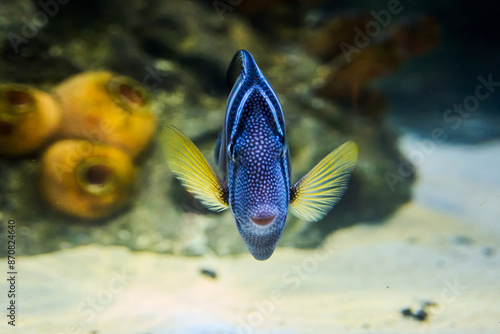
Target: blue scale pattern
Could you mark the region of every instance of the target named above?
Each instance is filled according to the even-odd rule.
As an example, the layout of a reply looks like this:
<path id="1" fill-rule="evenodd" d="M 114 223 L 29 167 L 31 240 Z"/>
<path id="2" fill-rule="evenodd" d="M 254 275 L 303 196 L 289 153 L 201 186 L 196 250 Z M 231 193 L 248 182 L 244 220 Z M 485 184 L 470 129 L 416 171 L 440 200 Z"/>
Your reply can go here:
<path id="1" fill-rule="evenodd" d="M 239 230 L 250 251 L 256 259 L 266 259 L 271 256 L 285 224 L 289 199 L 289 181 L 284 138 L 273 131 L 272 126 L 274 119 L 265 99 L 259 89 L 254 89 L 245 103 L 237 131 L 237 139 L 232 152 L 232 160 L 229 165 L 228 185 L 229 191 L 229 202 Z M 266 218 L 276 216 L 275 220 L 270 225 L 260 226 L 255 224 L 249 219 L 254 218 Z"/>

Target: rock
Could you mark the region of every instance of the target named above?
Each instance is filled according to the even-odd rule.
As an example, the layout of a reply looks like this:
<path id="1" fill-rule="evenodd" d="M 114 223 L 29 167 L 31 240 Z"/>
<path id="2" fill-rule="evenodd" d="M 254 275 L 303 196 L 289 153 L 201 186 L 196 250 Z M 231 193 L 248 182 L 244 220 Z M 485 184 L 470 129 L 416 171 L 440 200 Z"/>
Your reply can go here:
<path id="1" fill-rule="evenodd" d="M 318 28 L 313 30 L 309 33 L 305 42 L 306 48 L 314 55 L 324 62 L 328 62 L 341 54 L 344 50 L 342 47 L 343 43 L 353 44 L 354 39 L 357 33 L 358 29 L 363 28 L 372 18 L 367 11 L 360 11 L 350 10 L 336 15 L 323 24 Z"/>
<path id="2" fill-rule="evenodd" d="M 388 38 L 392 40 L 395 45 L 397 45 L 398 51 L 403 58 L 408 59 L 428 52 L 436 47 L 440 41 L 440 29 L 439 25 L 435 19 L 431 17 L 421 15 L 419 16 L 408 16 L 403 18 L 398 22 L 390 27 L 386 33 Z"/>
<path id="3" fill-rule="evenodd" d="M 318 89 L 318 95 L 324 98 L 331 99 L 344 105 L 346 109 L 354 109 L 362 115 L 375 119 L 381 119 L 382 113 L 388 109 L 384 97 L 372 89 L 370 85 L 381 78 L 392 74 L 412 58 L 426 53 L 435 48 L 439 41 L 440 29 L 435 19 L 425 16 L 406 16 L 385 28 L 376 23 L 371 15 L 365 11 L 348 11 L 334 16 L 318 28 L 310 30 L 303 43 L 310 52 L 323 62 L 327 64 L 322 84 Z M 369 26 L 373 27 L 374 22 L 378 28 L 376 32 L 369 32 Z"/>
<path id="4" fill-rule="evenodd" d="M 0 1 L 0 51 L 4 50 L 7 48 L 12 48 L 19 52 L 21 48 L 17 47 L 30 37 L 36 31 L 32 31 L 26 26 L 30 22 L 29 18 L 33 19 L 36 9 L 34 3 L 29 0 L 21 0 L 17 1 Z"/>

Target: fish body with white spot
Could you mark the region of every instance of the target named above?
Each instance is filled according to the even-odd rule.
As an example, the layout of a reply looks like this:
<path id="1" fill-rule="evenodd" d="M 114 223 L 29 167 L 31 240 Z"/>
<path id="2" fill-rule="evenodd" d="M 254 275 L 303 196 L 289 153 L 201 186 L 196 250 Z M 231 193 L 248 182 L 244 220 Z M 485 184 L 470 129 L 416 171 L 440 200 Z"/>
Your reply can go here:
<path id="1" fill-rule="evenodd" d="M 162 133 L 162 143 L 167 162 L 170 168 L 188 191 L 208 208 L 214 211 L 220 211 L 229 207 L 234 217 L 241 236 L 251 254 L 258 260 L 266 260 L 272 255 L 285 225 L 288 210 L 300 218 L 309 221 L 319 220 L 338 202 L 347 188 L 348 181 L 357 159 L 358 148 L 354 143 L 348 142 L 332 152 L 293 186 L 290 181 L 291 163 L 286 137 L 283 111 L 278 97 L 248 51 L 240 50 L 234 56 L 229 67 L 227 77 L 231 90 L 228 100 L 224 125 L 214 152 L 216 162 L 219 168 L 219 175 L 215 173 L 193 143 L 173 126 L 166 126 Z"/>

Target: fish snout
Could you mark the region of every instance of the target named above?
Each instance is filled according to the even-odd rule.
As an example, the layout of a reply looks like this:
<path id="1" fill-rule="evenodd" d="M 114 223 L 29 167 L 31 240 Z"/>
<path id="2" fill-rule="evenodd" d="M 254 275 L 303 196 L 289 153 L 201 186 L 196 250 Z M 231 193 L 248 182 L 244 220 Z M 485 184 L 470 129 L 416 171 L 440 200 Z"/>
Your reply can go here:
<path id="1" fill-rule="evenodd" d="M 272 215 L 272 216 L 251 218 L 251 221 L 255 224 L 261 226 L 266 226 L 270 224 L 275 220 L 276 216 L 277 215 Z"/>

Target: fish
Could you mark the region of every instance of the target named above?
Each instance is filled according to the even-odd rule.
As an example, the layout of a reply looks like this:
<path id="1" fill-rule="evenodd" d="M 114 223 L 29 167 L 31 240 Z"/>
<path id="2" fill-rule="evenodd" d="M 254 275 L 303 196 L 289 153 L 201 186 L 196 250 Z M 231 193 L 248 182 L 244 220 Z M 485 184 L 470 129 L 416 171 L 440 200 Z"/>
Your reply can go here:
<path id="1" fill-rule="evenodd" d="M 234 56 L 227 71 L 227 81 L 231 90 L 228 97 L 224 123 L 214 149 L 214 160 L 219 169 L 217 174 L 195 144 L 173 125 L 167 125 L 162 129 L 161 142 L 164 154 L 169 168 L 187 191 L 207 208 L 217 213 L 230 208 L 239 232 L 248 250 L 255 259 L 261 261 L 269 259 L 273 253 L 284 228 L 288 211 L 298 218 L 308 222 L 320 221 L 339 201 L 347 189 L 350 177 L 358 158 L 358 147 L 354 142 L 348 141 L 330 153 L 296 183 L 291 184 L 291 158 L 286 136 L 284 115 L 281 104 L 276 93 L 258 66 L 251 53 L 245 50 L 238 50 Z"/>

